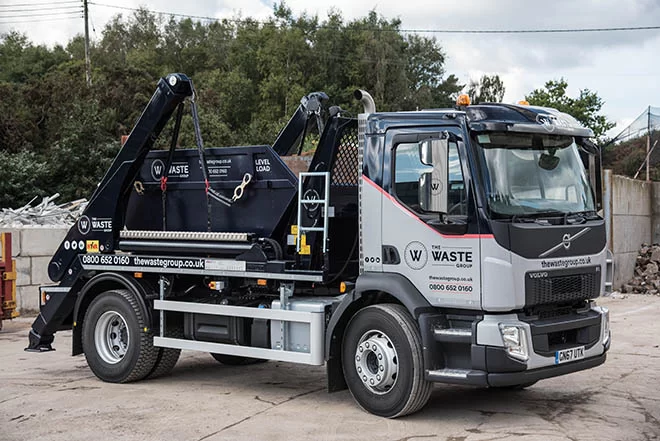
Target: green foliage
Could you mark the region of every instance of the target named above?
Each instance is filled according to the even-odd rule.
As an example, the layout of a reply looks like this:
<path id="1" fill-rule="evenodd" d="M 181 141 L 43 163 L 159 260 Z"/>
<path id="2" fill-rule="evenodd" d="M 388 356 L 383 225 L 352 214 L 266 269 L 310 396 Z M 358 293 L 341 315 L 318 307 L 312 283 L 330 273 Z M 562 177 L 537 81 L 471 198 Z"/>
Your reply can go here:
<path id="1" fill-rule="evenodd" d="M 603 151 L 602 159 L 604 166 L 612 170 L 614 174 L 624 175 L 632 178 L 640 171 L 638 178 L 645 179 L 645 161 L 647 154 L 647 134 L 636 137 L 620 142 L 607 144 Z M 650 178 L 655 181 L 660 180 L 660 154 L 657 146 L 649 155 L 650 171 Z M 656 140 L 660 139 L 660 133 L 656 130 L 651 130 L 650 135 L 651 139 L 650 146 L 654 145 Z"/>
<path id="2" fill-rule="evenodd" d="M 466 92 L 470 98 L 471 102 L 475 104 L 483 103 L 487 102 L 496 103 L 502 102 L 506 90 L 503 82 L 498 75 L 483 75 L 478 82 L 471 79 Z"/>
<path id="3" fill-rule="evenodd" d="M 83 39 L 78 35 L 62 47 L 49 48 L 32 44 L 23 34 L 11 33 L 0 36 L 0 156 L 3 166 L 0 178 L 0 206 L 19 206 L 35 196 L 60 192 L 63 200 L 89 196 L 119 149 L 119 138 L 129 133 L 151 96 L 159 78 L 171 72 L 182 72 L 193 78 L 196 87 L 202 133 L 206 146 L 270 144 L 307 93 L 323 90 L 330 96 L 330 105 L 338 105 L 347 111 L 357 113 L 361 108 L 351 95 L 357 87 L 371 91 L 379 110 L 388 111 L 451 106 L 462 87 L 456 77 L 445 73 L 445 53 L 435 39 L 401 33 L 399 19 L 389 20 L 372 11 L 364 17 L 346 22 L 339 11 L 332 11 L 324 22 L 310 15 L 294 16 L 285 3 L 278 3 L 265 23 L 247 18 L 209 22 L 169 18 L 142 9 L 129 16 L 116 15 L 105 27 L 100 39 L 91 46 L 92 87 L 85 84 Z M 180 144 L 184 147 L 195 146 L 190 113 L 184 115 Z M 307 139 L 305 150 L 312 149 L 317 138 L 313 135 Z M 167 146 L 167 127 L 157 145 Z"/>
<path id="4" fill-rule="evenodd" d="M 4 206 L 18 207 L 23 205 L 36 196 L 43 196 L 47 194 L 42 188 L 42 180 L 48 175 L 46 162 L 38 159 L 34 152 L 22 151 L 16 153 L 0 150 L 0 182 L 0 200 Z"/>
<path id="5" fill-rule="evenodd" d="M 607 131 L 615 126 L 615 123 L 607 120 L 606 116 L 599 113 L 604 104 L 603 100 L 599 97 L 597 93 L 593 92 L 588 89 L 581 89 L 578 98 L 570 98 L 566 93 L 568 85 L 563 78 L 558 81 L 547 81 L 543 89 L 537 89 L 526 96 L 526 100 L 532 105 L 551 107 L 563 112 L 570 114 L 587 127 L 593 131 L 597 140 L 602 142 Z"/>

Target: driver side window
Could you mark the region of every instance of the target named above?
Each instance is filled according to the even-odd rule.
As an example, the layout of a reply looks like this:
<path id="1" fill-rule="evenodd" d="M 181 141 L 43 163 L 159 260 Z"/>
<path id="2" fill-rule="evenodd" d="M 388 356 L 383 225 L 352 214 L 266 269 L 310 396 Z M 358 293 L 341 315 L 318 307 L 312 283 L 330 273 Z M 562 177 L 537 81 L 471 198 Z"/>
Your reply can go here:
<path id="1" fill-rule="evenodd" d="M 433 166 L 427 165 L 421 161 L 420 152 L 420 143 L 402 143 L 395 148 L 394 183 L 394 192 L 399 201 L 414 212 L 422 214 L 426 212 L 421 208 L 420 193 L 420 180 L 423 175 L 433 170 Z M 467 201 L 466 188 L 456 143 L 449 143 L 448 154 L 448 167 L 447 210 L 449 215 L 467 215 Z M 444 193 L 440 187 L 441 182 L 432 182 L 432 192 L 439 197 Z"/>

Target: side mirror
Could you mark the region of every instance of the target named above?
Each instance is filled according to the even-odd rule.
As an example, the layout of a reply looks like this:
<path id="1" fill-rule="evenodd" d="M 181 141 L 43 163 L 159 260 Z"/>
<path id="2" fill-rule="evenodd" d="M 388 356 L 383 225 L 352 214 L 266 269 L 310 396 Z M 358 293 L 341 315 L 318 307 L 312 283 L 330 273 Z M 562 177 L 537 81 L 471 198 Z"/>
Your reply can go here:
<path id="1" fill-rule="evenodd" d="M 419 194 L 420 208 L 425 211 L 441 213 L 447 213 L 448 195 L 448 139 L 430 139 L 420 143 L 420 158 L 422 163 L 433 167 L 432 171 L 426 172 L 421 175 L 419 181 Z"/>

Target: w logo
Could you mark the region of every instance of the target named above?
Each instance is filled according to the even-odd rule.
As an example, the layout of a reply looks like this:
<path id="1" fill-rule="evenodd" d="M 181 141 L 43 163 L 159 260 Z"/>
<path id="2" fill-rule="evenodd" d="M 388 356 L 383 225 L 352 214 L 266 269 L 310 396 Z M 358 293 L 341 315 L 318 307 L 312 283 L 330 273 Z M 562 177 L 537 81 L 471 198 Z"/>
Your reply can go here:
<path id="1" fill-rule="evenodd" d="M 90 231 L 91 227 L 91 223 L 89 218 L 85 215 L 83 215 L 78 221 L 78 228 L 79 232 L 83 235 L 87 235 Z"/>
<path id="2" fill-rule="evenodd" d="M 411 260 L 415 262 L 419 262 L 421 258 L 422 254 L 422 250 L 420 249 L 415 249 L 413 250 L 409 250 L 410 256 L 411 256 Z"/>
<path id="3" fill-rule="evenodd" d="M 154 160 L 151 166 L 151 172 L 152 178 L 156 181 L 160 180 L 160 179 L 163 174 L 164 168 L 164 164 L 162 160 L 158 159 L 157 159 L 155 160 Z"/>
<path id="4" fill-rule="evenodd" d="M 417 241 L 413 241 L 407 245 L 404 252 L 404 256 L 406 264 L 413 270 L 418 270 L 424 268 L 427 262 L 428 258 L 428 253 L 426 247 L 422 243 Z"/>
<path id="5" fill-rule="evenodd" d="M 431 191 L 433 195 L 437 195 L 441 193 L 443 190 L 443 185 L 441 181 L 437 179 L 433 179 L 431 183 Z"/>

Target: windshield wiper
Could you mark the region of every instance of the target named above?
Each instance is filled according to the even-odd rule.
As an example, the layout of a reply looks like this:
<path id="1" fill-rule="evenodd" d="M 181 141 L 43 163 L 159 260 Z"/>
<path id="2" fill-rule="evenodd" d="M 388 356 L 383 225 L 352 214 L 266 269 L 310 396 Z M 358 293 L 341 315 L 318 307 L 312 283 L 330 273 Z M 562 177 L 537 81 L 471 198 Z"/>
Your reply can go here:
<path id="1" fill-rule="evenodd" d="M 595 210 L 588 210 L 587 211 L 575 212 L 570 212 L 565 214 L 564 219 L 564 224 L 580 224 L 592 220 L 597 220 L 600 218 Z"/>
<path id="2" fill-rule="evenodd" d="M 541 211 L 521 214 L 517 214 L 512 216 L 511 221 L 513 223 L 519 222 L 524 223 L 536 223 L 544 225 L 548 225 L 549 221 L 543 218 L 553 217 L 557 217 L 563 214 L 559 211 L 555 210 L 549 211 Z"/>

